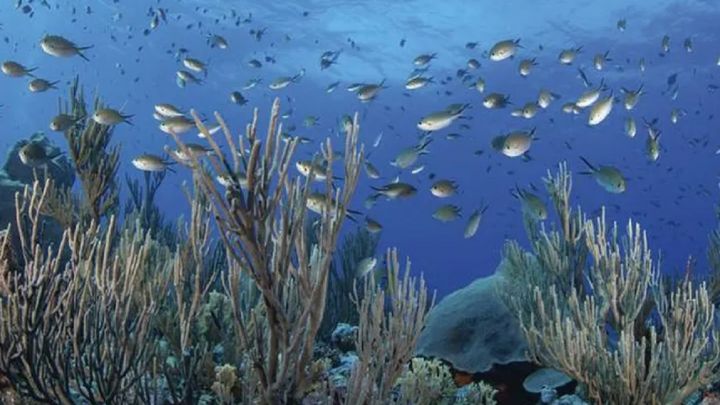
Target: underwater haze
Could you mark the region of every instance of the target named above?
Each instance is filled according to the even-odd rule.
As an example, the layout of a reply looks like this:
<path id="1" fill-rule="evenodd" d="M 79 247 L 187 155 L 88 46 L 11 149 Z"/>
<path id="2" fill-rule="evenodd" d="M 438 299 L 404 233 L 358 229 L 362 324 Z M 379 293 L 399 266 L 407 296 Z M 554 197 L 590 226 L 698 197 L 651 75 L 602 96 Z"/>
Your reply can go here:
<path id="1" fill-rule="evenodd" d="M 178 1 L 15 1 L 0 4 L 1 58 L 37 68 L 32 75 L 60 83 L 42 94 L 27 91 L 29 78 L 0 77 L 3 149 L 36 132 L 45 131 L 71 79 L 78 75 L 89 94 L 99 93 L 108 104 L 132 116 L 132 125 L 118 125 L 114 141 L 122 145 L 120 175 L 141 176 L 130 160 L 140 153 L 162 153 L 162 147 L 173 142 L 152 117 L 154 104 L 168 103 L 209 116 L 219 110 L 233 128 L 244 128 L 256 106 L 263 115 L 275 97 L 280 97 L 282 111 L 293 111 L 282 122 L 293 134 L 313 140 L 299 146 L 299 157 L 309 159 L 326 136 L 340 145 L 342 115 L 359 112 L 367 160 L 381 172 L 378 180 L 363 175 L 351 208 L 359 212 L 358 225 L 368 216 L 382 224 L 380 246 L 398 246 L 423 273 L 431 287 L 443 295 L 495 270 L 504 240 L 524 237 L 520 202 L 510 194 L 517 186 L 525 190 L 542 189 L 542 177 L 562 160 L 576 173 L 587 170 L 581 156 L 593 164 L 617 167 L 627 179 L 627 190 L 617 194 L 607 192 L 589 176 L 575 176 L 574 197 L 589 212 L 607 205 L 609 218 L 623 222 L 632 217 L 646 226 L 653 248 L 663 252 L 663 272 L 682 270 L 689 255 L 703 263 L 707 235 L 712 228 L 718 193 L 718 130 L 720 33 L 717 29 L 720 3 L 712 1 L 443 1 L 312 1 L 280 2 Z M 454 103 L 468 104 L 461 116 L 447 128 L 429 133 L 428 151 L 404 171 L 389 164 L 400 150 L 418 143 L 425 133 L 416 126 L 421 118 Z M 565 114 L 561 107 L 602 82 L 605 86 L 601 96 L 616 98 L 612 112 L 600 125 L 588 126 L 589 108 Z M 184 172 L 169 175 L 157 196 L 160 207 L 171 219 L 186 212 L 179 185 L 190 178 Z M 495 136 L 533 129 L 532 147 L 524 156 L 509 158 L 491 147 Z M 39 42 L 47 34 L 64 36 L 80 46 L 93 46 L 83 52 L 87 59 L 54 57 L 43 52 Z M 418 189 L 412 198 L 387 201 L 381 197 L 370 210 L 363 206 L 364 199 L 397 177 Z M 185 55 L 207 63 L 207 74 L 195 73 L 203 82 L 179 87 L 175 76 Z M 510 113 L 536 100 L 542 88 L 560 97 L 528 120 Z M 520 39 L 515 56 L 496 62 L 487 57 L 491 46 L 505 39 Z M 356 93 L 345 90 L 351 83 L 382 83 L 382 89 L 368 102 L 361 102 Z M 643 119 L 659 132 L 659 159 L 650 161 L 646 152 L 647 132 Z M 457 193 L 440 200 L 429 191 L 435 180 L 455 181 Z M 488 205 L 476 235 L 466 239 L 462 234 L 472 212 Z M 436 209 L 449 203 L 460 208 L 460 218 L 446 223 L 432 217 Z M 482 101 L 491 91 L 510 96 L 506 108 L 486 109 Z M 624 109 L 622 88 L 633 90 L 643 86 L 636 108 Z M 304 69 L 303 77 L 282 90 L 267 88 L 278 77 L 295 75 Z M 424 69 L 416 74 L 433 80 L 411 91 L 404 87 L 416 68 Z M 529 57 L 537 61 L 527 78 L 519 75 L 518 64 Z M 570 65 L 557 60 L 562 49 L 581 49 Z M 210 35 L 224 36 L 230 46 L 223 50 L 207 42 Z M 637 136 L 628 138 L 624 123 L 629 116 L 636 122 Z M 609 52 L 601 71 L 594 67 L 593 56 Z M 413 60 L 421 54 L 435 54 L 427 65 L 414 65 Z M 328 50 L 335 59 L 327 68 L 320 67 L 321 56 Z M 240 106 L 230 99 L 232 91 L 239 91 L 248 102 Z M 158 8 L 167 14 L 151 29 Z M 255 88 L 242 90 L 250 79 L 261 79 Z M 669 52 L 662 51 L 663 36 L 669 37 Z M 474 86 L 479 78 L 485 82 L 484 93 Z M 480 63 L 475 70 L 467 64 L 471 58 Z M 619 19 L 627 21 L 624 31 L 617 28 Z M 338 88 L 329 93 L 325 89 L 336 81 Z M 578 69 L 587 76 L 586 88 Z M 255 58 L 261 67 L 247 64 Z M 415 175 L 410 170 L 425 167 Z"/>
<path id="2" fill-rule="evenodd" d="M 720 0 L 314 0 L 292 1 L 171 0 L 13 0 L 0 2 L 0 272 L 0 404 L 23 400 L 67 404 L 488 404 L 720 404 L 720 203 Z"/>

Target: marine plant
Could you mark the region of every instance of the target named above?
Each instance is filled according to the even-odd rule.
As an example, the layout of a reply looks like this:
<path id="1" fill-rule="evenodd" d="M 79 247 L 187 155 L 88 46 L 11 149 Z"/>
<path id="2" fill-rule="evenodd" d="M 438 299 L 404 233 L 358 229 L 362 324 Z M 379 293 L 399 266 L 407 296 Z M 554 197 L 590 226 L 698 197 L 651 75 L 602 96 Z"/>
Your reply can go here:
<path id="1" fill-rule="evenodd" d="M 530 358 L 543 366 L 560 370 L 580 383 L 589 399 L 597 403 L 628 404 L 679 404 L 697 389 L 719 380 L 720 344 L 716 317 L 706 284 L 686 278 L 672 287 L 661 281 L 659 265 L 648 245 L 646 234 L 638 224 L 629 221 L 623 236 L 617 224 L 607 226 L 604 209 L 599 219 L 588 220 L 580 209 L 572 210 L 569 203 L 573 179 L 563 162 L 555 174 L 548 172 L 545 183 L 559 217 L 559 225 L 550 229 L 526 217 L 526 225 L 531 246 L 530 252 L 522 249 L 517 242 L 507 242 L 502 270 L 505 280 L 506 301 L 515 310 L 528 343 Z"/>
<path id="2" fill-rule="evenodd" d="M 355 280 L 350 269 L 357 255 L 375 247 L 376 241 L 360 236 L 346 242 L 342 278 L 330 276 L 340 230 L 357 181 L 362 160 L 357 116 L 345 137 L 343 187 L 326 182 L 317 217 L 308 211 L 312 180 L 302 181 L 289 175 L 297 139 L 282 143 L 278 101 L 274 101 L 266 137 L 259 137 L 257 109 L 244 135 L 234 140 L 220 115 L 227 155 L 195 114 L 195 122 L 215 153 L 205 156 L 191 153 L 177 137 L 178 147 L 191 157 L 192 187 L 183 188 L 190 208 L 189 219 L 178 221 L 177 230 L 172 233 L 153 201 L 164 176 L 147 174 L 144 185 L 128 179 L 131 194 L 123 221 L 118 217 L 117 146 L 111 146 L 112 127 L 90 121 L 77 79 L 72 86 L 69 105 L 60 105 L 61 112 L 75 118 L 65 135 L 81 190 L 56 186 L 52 178 L 38 179 L 15 196 L 16 214 L 15 223 L 0 235 L 0 375 L 7 376 L 20 396 L 47 403 L 208 403 L 278 404 L 297 403 L 320 386 L 345 403 L 363 404 L 367 399 L 388 400 L 393 385 L 409 360 L 429 307 L 424 282 L 409 275 L 409 267 L 401 279 L 396 251 L 388 252 L 388 284 L 384 287 L 370 278 L 353 291 L 353 314 L 342 299 L 327 292 L 331 284 L 347 294 Z M 360 361 L 354 366 L 353 390 L 338 391 L 327 379 L 327 359 L 315 357 L 314 349 L 328 305 L 359 322 L 358 344 Z M 49 220 L 58 222 L 64 230 L 59 241 L 42 232 Z M 332 147 L 329 139 L 321 150 L 332 168 Z M 217 175 L 232 180 L 227 188 L 216 182 Z"/>

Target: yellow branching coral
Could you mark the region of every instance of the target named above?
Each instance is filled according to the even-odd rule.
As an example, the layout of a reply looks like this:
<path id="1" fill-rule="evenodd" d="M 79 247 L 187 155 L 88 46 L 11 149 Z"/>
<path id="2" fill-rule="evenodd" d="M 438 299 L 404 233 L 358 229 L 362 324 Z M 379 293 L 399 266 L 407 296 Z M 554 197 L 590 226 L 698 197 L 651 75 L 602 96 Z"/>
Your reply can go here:
<path id="1" fill-rule="evenodd" d="M 346 136 L 344 159 L 344 185 L 338 189 L 332 185 L 333 174 L 328 172 L 324 194 L 314 196 L 320 216 L 316 245 L 310 246 L 304 230 L 310 194 L 310 180 L 304 183 L 290 177 L 291 161 L 298 141 L 293 139 L 283 145 L 278 99 L 273 103 L 267 135 L 262 140 L 258 135 L 258 114 L 256 109 L 244 136 L 234 139 L 221 116 L 216 115 L 230 153 L 225 154 L 194 111 L 195 124 L 206 137 L 214 153 L 203 158 L 207 164 L 199 164 L 200 157 L 193 153 L 173 134 L 181 151 L 192 158 L 191 167 L 210 206 L 228 255 L 230 269 L 222 281 L 233 304 L 233 321 L 238 339 L 236 344 L 250 355 L 254 379 L 260 382 L 263 403 L 280 404 L 300 398 L 312 385 L 310 368 L 314 343 L 324 315 L 330 266 L 344 217 L 357 183 L 363 155 L 358 146 L 359 125 L 356 117 Z M 262 307 L 245 311 L 242 282 L 248 276 L 258 290 Z M 331 171 L 334 153 L 329 139 L 322 151 Z M 229 180 L 230 186 L 225 190 L 215 180 L 217 176 Z"/>
<path id="2" fill-rule="evenodd" d="M 418 405 L 451 404 L 456 388 L 449 368 L 439 360 L 418 358 L 413 358 L 408 368 L 398 380 L 397 383 L 399 385 L 401 398 L 403 403 Z"/>
<path id="3" fill-rule="evenodd" d="M 590 399 L 599 403 L 636 405 L 645 404 L 679 404 L 694 391 L 705 385 L 719 380 L 720 344 L 713 305 L 706 284 L 695 285 L 688 278 L 674 288 L 667 288 L 660 282 L 658 266 L 648 245 L 645 232 L 630 220 L 622 236 L 617 225 L 607 227 L 604 213 L 595 221 L 583 220 L 581 215 L 571 215 L 569 207 L 569 174 L 562 164 L 558 176 L 549 176 L 546 182 L 561 219 L 561 233 L 548 232 L 542 227 L 535 227 L 536 233 L 530 233 L 533 250 L 525 253 L 516 243 L 506 247 L 504 267 L 508 276 L 507 289 L 508 301 L 517 313 L 533 359 L 544 366 L 559 370 L 581 383 Z M 588 255 L 590 267 L 581 259 Z"/>

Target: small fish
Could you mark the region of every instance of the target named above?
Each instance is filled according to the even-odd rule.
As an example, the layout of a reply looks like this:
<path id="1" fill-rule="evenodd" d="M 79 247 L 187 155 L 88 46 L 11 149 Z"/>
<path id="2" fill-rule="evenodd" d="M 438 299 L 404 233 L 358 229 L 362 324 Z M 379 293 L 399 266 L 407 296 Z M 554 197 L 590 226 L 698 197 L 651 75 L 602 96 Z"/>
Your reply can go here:
<path id="1" fill-rule="evenodd" d="M 475 83 L 474 86 L 475 88 L 478 92 L 483 93 L 485 89 L 485 82 L 482 78 L 478 78 Z"/>
<path id="2" fill-rule="evenodd" d="M 422 66 L 420 67 L 427 65 L 429 62 L 437 57 L 437 53 L 434 53 L 430 54 L 422 54 L 418 56 L 413 60 L 413 64 L 416 66 Z"/>
<path id="3" fill-rule="evenodd" d="M 409 90 L 414 90 L 419 89 L 424 87 L 430 83 L 434 83 L 432 77 L 426 77 L 418 76 L 409 79 L 405 84 L 405 88 Z"/>
<path id="4" fill-rule="evenodd" d="M 230 98 L 231 102 L 235 104 L 242 105 L 240 106 L 245 105 L 248 101 L 239 91 L 235 91 L 231 93 Z"/>
<path id="5" fill-rule="evenodd" d="M 57 89 L 56 85 L 60 81 L 55 81 L 51 82 L 44 79 L 36 78 L 31 81 L 28 86 L 28 90 L 33 93 L 44 92 L 50 89 Z"/>
<path id="6" fill-rule="evenodd" d="M 588 125 L 592 126 L 596 126 L 602 122 L 608 117 L 612 110 L 614 102 L 614 99 L 612 93 L 609 96 L 596 102 L 591 109 L 588 116 Z"/>
<path id="7" fill-rule="evenodd" d="M 593 85 L 592 84 L 588 79 L 586 73 L 580 68 L 578 68 L 578 77 L 582 80 L 585 87 L 590 87 Z"/>
<path id="8" fill-rule="evenodd" d="M 258 78 L 254 78 L 256 79 L 251 79 L 246 82 L 242 89 L 245 90 L 249 90 L 255 87 L 262 82 L 262 80 Z"/>
<path id="9" fill-rule="evenodd" d="M 210 46 L 211 48 L 226 49 L 227 49 L 229 45 L 226 39 L 223 37 L 219 35 L 215 34 L 209 34 L 208 37 L 207 42 Z"/>
<path id="10" fill-rule="evenodd" d="M 160 115 L 167 118 L 171 117 L 175 117 L 184 116 L 184 113 L 180 109 L 175 106 L 171 104 L 165 103 L 159 103 L 154 106 L 154 110 Z"/>
<path id="11" fill-rule="evenodd" d="M 173 116 L 175 117 L 170 117 L 165 120 L 161 122 L 159 126 L 160 130 L 168 134 L 174 133 L 179 134 L 185 133 L 192 129 L 196 126 L 194 120 L 187 118 L 183 116 Z"/>
<path id="12" fill-rule="evenodd" d="M 565 49 L 560 52 L 558 56 L 558 60 L 561 64 L 568 65 L 572 64 L 575 59 L 582 49 L 582 45 L 581 47 Z"/>
<path id="13" fill-rule="evenodd" d="M 624 19 L 619 19 L 616 24 L 616 28 L 620 31 L 625 31 L 627 22 L 626 19 L 622 18 Z"/>
<path id="14" fill-rule="evenodd" d="M 28 68 L 19 63 L 12 61 L 5 61 L 0 66 L 0 70 L 7 76 L 16 78 L 26 76 L 34 77 L 31 72 L 35 71 L 38 68 Z"/>
<path id="15" fill-rule="evenodd" d="M 517 157 L 526 155 L 530 148 L 533 140 L 535 140 L 534 134 L 536 129 L 534 127 L 530 132 L 522 131 L 514 131 L 504 136 L 501 153 L 508 157 Z"/>
<path id="16" fill-rule="evenodd" d="M 518 69 L 519 74 L 523 77 L 527 77 L 531 72 L 532 68 L 537 65 L 536 58 L 531 58 L 533 59 L 525 59 L 520 62 Z"/>
<path id="17" fill-rule="evenodd" d="M 185 82 L 186 83 L 201 84 L 204 82 L 202 80 L 198 78 L 190 72 L 185 70 L 177 70 L 176 75 L 177 79 L 182 82 L 184 87 Z"/>
<path id="18" fill-rule="evenodd" d="M 285 88 L 292 83 L 296 83 L 305 75 L 305 70 L 301 69 L 299 73 L 291 77 L 288 76 L 280 77 L 271 82 L 268 87 L 272 90 L 279 90 Z"/>
<path id="19" fill-rule="evenodd" d="M 541 221 L 547 219 L 548 215 L 547 207 L 540 197 L 531 192 L 516 186 L 514 191 L 511 194 L 520 201 L 522 211 L 535 220 L 539 220 Z"/>
<path id="20" fill-rule="evenodd" d="M 49 153 L 45 147 L 38 142 L 30 141 L 20 148 L 18 152 L 18 156 L 23 164 L 34 168 L 37 167 L 45 166 L 49 163 L 54 162 L 52 161 L 64 153 L 60 151 L 53 153 Z"/>
<path id="21" fill-rule="evenodd" d="M 462 114 L 467 105 L 464 105 L 459 111 L 455 110 L 456 111 L 444 110 L 429 114 L 421 118 L 417 125 L 420 130 L 427 131 L 437 131 L 448 127 L 457 119 L 462 116 Z"/>
<path id="22" fill-rule="evenodd" d="M 593 176 L 599 185 L 608 192 L 616 194 L 622 193 L 626 191 L 626 181 L 623 175 L 617 168 L 610 166 L 603 166 L 595 167 L 581 155 L 580 159 L 586 164 L 590 171 L 582 172 L 579 174 L 589 175 Z"/>
<path id="23" fill-rule="evenodd" d="M 691 38 L 689 37 L 684 40 L 684 44 L 683 45 L 687 53 L 689 53 L 693 52 L 693 43 Z"/>
<path id="24" fill-rule="evenodd" d="M 376 148 L 380 145 L 383 135 L 383 134 L 382 130 L 375 139 L 373 143 L 373 147 Z"/>
<path id="25" fill-rule="evenodd" d="M 461 216 L 461 208 L 455 205 L 451 204 L 445 204 L 436 209 L 432 216 L 435 219 L 441 222 L 449 222 L 453 221 L 457 219 Z"/>
<path id="26" fill-rule="evenodd" d="M 439 198 L 447 198 L 452 196 L 456 194 L 458 187 L 457 183 L 451 180 L 444 179 L 442 180 L 438 180 L 433 183 L 430 189 L 432 195 Z"/>
<path id="27" fill-rule="evenodd" d="M 67 57 L 78 56 L 87 61 L 90 61 L 82 52 L 93 47 L 92 45 L 80 47 L 71 41 L 61 36 L 55 35 L 47 35 L 42 38 L 40 44 L 41 48 L 46 54 L 57 57 Z"/>
<path id="28" fill-rule="evenodd" d="M 637 104 L 641 95 L 644 94 L 643 89 L 642 83 L 637 90 L 629 90 L 623 87 L 621 90 L 625 95 L 624 100 L 624 106 L 628 111 L 633 109 Z"/>
<path id="29" fill-rule="evenodd" d="M 552 101 L 559 99 L 561 96 L 546 89 L 542 89 L 539 93 L 537 103 L 538 106 L 544 109 L 548 108 Z"/>
<path id="30" fill-rule="evenodd" d="M 508 59 L 513 57 L 517 52 L 517 50 L 520 46 L 520 39 L 508 39 L 500 41 L 493 45 L 489 51 L 489 56 L 490 60 L 495 61 L 500 61 Z"/>
<path id="31" fill-rule="evenodd" d="M 613 60 L 608 57 L 610 51 L 609 50 L 604 53 L 599 53 L 594 56 L 593 60 L 593 64 L 596 70 L 601 71 L 599 70 L 603 70 L 604 65 L 606 62 L 610 62 Z"/>
<path id="32" fill-rule="evenodd" d="M 48 127 L 53 131 L 58 132 L 63 132 L 69 129 L 86 117 L 82 116 L 78 117 L 66 114 L 59 114 L 52 119 Z"/>
<path id="33" fill-rule="evenodd" d="M 197 59 L 189 57 L 185 57 L 182 62 L 185 67 L 191 71 L 198 73 L 207 73 L 207 67 L 205 63 Z"/>
<path id="34" fill-rule="evenodd" d="M 649 160 L 653 162 L 657 161 L 660 156 L 660 143 L 659 145 L 660 131 L 654 131 L 654 133 L 649 131 L 648 137 L 646 141 L 646 154 Z"/>
<path id="35" fill-rule="evenodd" d="M 379 187 L 370 187 L 379 194 L 384 196 L 389 199 L 406 198 L 414 196 L 418 190 L 415 187 L 409 184 L 400 182 L 395 182 Z"/>
<path id="36" fill-rule="evenodd" d="M 328 93 L 331 93 L 336 90 L 340 83 L 339 81 L 336 81 L 327 86 L 325 90 L 327 94 Z"/>
<path id="37" fill-rule="evenodd" d="M 373 271 L 374 271 L 377 265 L 377 259 L 374 257 L 366 257 L 359 262 L 356 267 L 356 278 L 363 278 Z"/>
<path id="38" fill-rule="evenodd" d="M 366 84 L 357 89 L 356 93 L 358 98 L 362 102 L 368 102 L 374 100 L 377 96 L 381 90 L 385 88 L 384 86 L 385 80 L 383 79 L 380 83 L 376 84 Z"/>
<path id="39" fill-rule="evenodd" d="M 153 172 L 160 172 L 164 171 L 169 168 L 172 162 L 166 160 L 159 156 L 151 154 L 142 154 L 131 160 L 134 167 L 142 171 Z"/>
<path id="40" fill-rule="evenodd" d="M 431 138 L 423 138 L 419 144 L 406 148 L 400 151 L 393 161 L 390 162 L 391 165 L 402 169 L 408 168 L 414 164 L 420 156 L 429 153 L 427 149 L 432 140 Z"/>
<path id="41" fill-rule="evenodd" d="M 381 176 L 379 171 L 372 163 L 367 160 L 365 160 L 364 165 L 365 171 L 368 177 L 372 179 L 379 179 Z"/>
<path id="42" fill-rule="evenodd" d="M 475 210 L 468 219 L 468 221 L 464 230 L 463 237 L 466 239 L 472 238 L 476 233 L 483 217 L 489 206 L 485 205 L 480 208 Z"/>
<path id="43" fill-rule="evenodd" d="M 96 123 L 103 125 L 109 125 L 107 126 L 116 125 L 122 123 L 126 123 L 132 125 L 130 119 L 134 115 L 129 115 L 123 114 L 116 110 L 111 108 L 100 108 L 93 113 L 92 118 Z"/>
<path id="44" fill-rule="evenodd" d="M 624 128 L 625 128 L 625 132 L 628 137 L 633 138 L 635 137 L 637 132 L 637 128 L 636 123 L 633 117 L 629 116 L 628 116 L 625 121 Z"/>
<path id="45" fill-rule="evenodd" d="M 472 58 L 468 60 L 466 64 L 469 69 L 475 70 L 481 67 L 481 65 L 479 61 L 476 59 Z"/>
<path id="46" fill-rule="evenodd" d="M 411 174 L 415 175 L 421 172 L 425 169 L 425 166 L 423 165 L 421 165 L 416 167 L 411 170 Z"/>
<path id="47" fill-rule="evenodd" d="M 377 221 L 371 218 L 366 216 L 365 221 L 366 219 L 365 227 L 367 231 L 373 234 L 374 234 L 378 233 L 382 231 L 382 225 Z"/>
<path id="48" fill-rule="evenodd" d="M 488 109 L 501 109 L 506 107 L 510 102 L 510 97 L 506 95 L 499 93 L 495 92 L 491 93 L 484 97 L 483 102 L 483 106 Z"/>
<path id="49" fill-rule="evenodd" d="M 661 41 L 661 56 L 664 56 L 669 52 L 670 48 L 670 38 L 668 35 L 664 35 Z"/>

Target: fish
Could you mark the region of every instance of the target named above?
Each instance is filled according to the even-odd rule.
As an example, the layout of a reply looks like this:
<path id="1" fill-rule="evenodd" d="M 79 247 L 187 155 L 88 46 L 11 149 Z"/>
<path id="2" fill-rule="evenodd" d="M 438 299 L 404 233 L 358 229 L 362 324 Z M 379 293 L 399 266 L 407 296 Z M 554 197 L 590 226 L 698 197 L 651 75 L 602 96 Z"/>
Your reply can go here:
<path id="1" fill-rule="evenodd" d="M 463 237 L 466 239 L 472 238 L 476 234 L 484 214 L 487 211 L 488 207 L 487 205 L 483 205 L 472 213 L 468 219 L 466 226 L 463 233 Z"/>
<path id="2" fill-rule="evenodd" d="M 373 234 L 375 234 L 381 232 L 383 227 L 382 226 L 379 222 L 367 216 L 366 215 L 365 220 L 366 222 L 365 227 L 367 231 Z"/>
<path id="3" fill-rule="evenodd" d="M 169 168 L 169 167 L 173 162 L 168 161 L 159 156 L 151 154 L 145 153 L 132 159 L 131 164 L 132 162 L 133 166 L 142 171 L 151 172 L 162 172 Z"/>
<path id="4" fill-rule="evenodd" d="M 522 211 L 532 219 L 542 221 L 548 218 L 548 211 L 546 205 L 539 196 L 516 185 L 511 195 L 520 201 Z"/>
<path id="5" fill-rule="evenodd" d="M 279 90 L 285 88 L 292 83 L 296 83 L 305 75 L 305 70 L 301 69 L 299 73 L 291 77 L 287 76 L 280 77 L 271 82 L 268 86 L 271 90 Z"/>
<path id="6" fill-rule="evenodd" d="M 182 62 L 185 67 L 191 71 L 198 73 L 207 73 L 207 67 L 205 63 L 197 59 L 189 57 L 185 57 Z"/>
<path id="7" fill-rule="evenodd" d="M 432 215 L 433 218 L 441 222 L 449 222 L 453 221 L 457 219 L 461 216 L 461 208 L 455 205 L 451 204 L 445 204 L 436 209 Z"/>
<path id="8" fill-rule="evenodd" d="M 171 104 L 165 103 L 159 103 L 154 106 L 154 110 L 163 117 L 167 118 L 184 116 L 185 115 L 180 109 L 175 106 Z"/>
<path id="9" fill-rule="evenodd" d="M 478 92 L 483 93 L 485 89 L 485 82 L 482 78 L 478 78 L 475 83 L 474 86 L 474 87 Z"/>
<path id="10" fill-rule="evenodd" d="M 593 61 L 593 65 L 597 71 L 603 70 L 605 62 L 610 62 L 613 60 L 608 57 L 610 52 L 609 50 L 604 53 L 599 53 L 594 56 Z"/>
<path id="11" fill-rule="evenodd" d="M 427 149 L 432 140 L 431 138 L 422 138 L 419 144 L 406 148 L 400 151 L 393 161 L 390 162 L 391 165 L 403 169 L 408 168 L 414 164 L 420 156 L 429 153 Z"/>
<path id="12" fill-rule="evenodd" d="M 597 88 L 590 89 L 584 92 L 580 95 L 575 103 L 576 106 L 582 108 L 586 108 L 592 105 L 599 99 L 601 94 L 606 88 L 602 80 L 600 84 Z"/>
<path id="13" fill-rule="evenodd" d="M 41 39 L 40 44 L 41 48 L 46 54 L 57 57 L 68 57 L 78 56 L 86 61 L 90 60 L 85 56 L 83 52 L 93 47 L 93 45 L 85 46 L 78 46 L 73 42 L 59 35 L 46 35 Z"/>
<path id="14" fill-rule="evenodd" d="M 384 87 L 385 80 L 383 79 L 380 83 L 376 84 L 366 84 L 357 89 L 356 94 L 358 99 L 362 102 L 367 102 L 371 101 L 376 98 L 379 93 Z"/>
<path id="15" fill-rule="evenodd" d="M 414 90 L 419 89 L 424 87 L 430 83 L 434 83 L 432 77 L 426 77 L 418 76 L 409 79 L 405 84 L 405 88 L 409 90 Z"/>
<path id="16" fill-rule="evenodd" d="M 514 131 L 504 136 L 503 140 L 501 153 L 508 157 L 517 157 L 526 155 L 530 148 L 534 139 L 535 128 L 528 132 L 524 131 Z"/>
<path id="17" fill-rule="evenodd" d="M 107 108 L 101 108 L 97 110 L 93 113 L 92 118 L 96 123 L 109 126 L 116 125 L 122 123 L 126 123 L 132 125 L 131 119 L 133 115 L 122 114 L 122 113 L 114 109 L 105 107 Z"/>
<path id="18" fill-rule="evenodd" d="M 505 40 L 502 40 L 494 44 L 489 51 L 489 56 L 490 60 L 495 61 L 502 61 L 514 57 L 517 51 L 520 46 L 520 39 L 509 39 Z"/>
<path id="19" fill-rule="evenodd" d="M 428 64 L 429 62 L 437 57 L 437 53 L 432 53 L 430 54 L 422 54 L 418 56 L 413 60 L 413 64 L 416 66 L 424 66 Z"/>
<path id="20" fill-rule="evenodd" d="M 33 93 L 44 92 L 50 89 L 57 89 L 56 85 L 60 81 L 55 81 L 51 82 L 44 79 L 36 78 L 29 82 L 28 86 L 28 90 Z"/>
<path id="21" fill-rule="evenodd" d="M 179 70 L 177 71 L 176 72 L 176 76 L 179 82 L 180 81 L 184 85 L 185 83 L 202 84 L 203 82 L 202 80 L 198 78 L 190 72 L 185 70 Z"/>
<path id="22" fill-rule="evenodd" d="M 624 19 L 619 19 L 616 24 L 616 28 L 620 31 L 625 31 L 627 22 L 626 19 L 622 18 Z"/>
<path id="23" fill-rule="evenodd" d="M 558 60 L 561 64 L 568 65 L 572 64 L 575 59 L 582 49 L 582 46 L 576 48 L 562 49 L 558 56 Z"/>
<path id="24" fill-rule="evenodd" d="M 659 139 L 661 134 L 660 131 L 649 131 L 648 136 L 646 142 L 646 154 L 648 158 L 652 163 L 658 160 L 660 156 L 660 148 Z"/>
<path id="25" fill-rule="evenodd" d="M 458 189 L 458 184 L 454 181 L 445 179 L 434 181 L 430 189 L 432 195 L 439 198 L 447 198 L 455 195 Z"/>
<path id="26" fill-rule="evenodd" d="M 533 67 L 537 65 L 536 58 L 533 58 L 529 59 L 525 59 L 521 61 L 518 67 L 518 71 L 519 73 L 522 77 L 526 77 L 530 74 Z"/>
<path id="27" fill-rule="evenodd" d="M 304 177 L 311 178 L 315 181 L 326 181 L 329 169 L 326 164 L 319 159 L 315 159 L 313 160 L 301 160 L 296 163 L 296 168 Z"/>
<path id="28" fill-rule="evenodd" d="M 561 96 L 546 89 L 541 89 L 538 96 L 537 105 L 544 109 L 548 108 L 552 101 L 559 99 Z"/>
<path id="29" fill-rule="evenodd" d="M 475 70 L 480 68 L 481 67 L 481 63 L 476 59 L 474 58 L 472 58 L 468 60 L 466 64 L 469 69 Z"/>
<path id="30" fill-rule="evenodd" d="M 262 82 L 262 79 L 256 78 L 255 79 L 251 79 L 246 82 L 242 89 L 243 90 L 249 90 L 255 87 Z"/>
<path id="31" fill-rule="evenodd" d="M 624 128 L 625 128 L 625 132 L 628 137 L 633 138 L 635 137 L 637 132 L 637 128 L 636 123 L 633 117 L 629 116 L 628 116 L 625 121 Z"/>
<path id="32" fill-rule="evenodd" d="M 183 134 L 196 127 L 195 121 L 184 116 L 174 116 L 168 118 L 160 123 L 159 127 L 162 132 L 169 134 L 173 133 L 178 134 Z"/>
<path id="33" fill-rule="evenodd" d="M 207 38 L 207 43 L 209 44 L 211 48 L 226 49 L 230 46 L 227 40 L 222 36 L 215 34 L 209 34 Z"/>
<path id="34" fill-rule="evenodd" d="M 429 114 L 421 118 L 416 127 L 424 131 L 437 131 L 448 127 L 457 119 L 462 116 L 462 114 L 467 105 L 464 105 L 460 110 L 449 110 L 447 109 Z"/>
<path id="35" fill-rule="evenodd" d="M 56 158 L 62 155 L 63 151 L 58 151 L 51 153 L 40 143 L 33 141 L 29 141 L 19 149 L 18 156 L 22 163 L 33 168 L 45 166 L 49 163 L 53 162 Z"/>
<path id="36" fill-rule="evenodd" d="M 356 269 L 355 273 L 357 278 L 363 278 L 375 270 L 377 265 L 377 259 L 374 257 L 365 257 L 356 265 Z"/>
<path id="37" fill-rule="evenodd" d="M 331 93 L 336 90 L 340 83 L 339 80 L 328 85 L 325 90 L 327 94 L 328 93 Z"/>
<path id="38" fill-rule="evenodd" d="M 589 113 L 588 118 L 588 125 L 593 126 L 597 125 L 604 121 L 608 117 L 611 112 L 613 107 L 614 100 L 612 92 L 608 97 L 598 100 L 592 107 Z"/>
<path id="39" fill-rule="evenodd" d="M 581 156 L 580 159 L 585 163 L 589 170 L 589 171 L 579 172 L 584 175 L 590 175 L 595 179 L 596 183 L 608 192 L 616 194 L 624 193 L 627 189 L 626 180 L 620 170 L 612 166 L 600 166 L 596 167 L 589 162 L 588 160 Z"/>
<path id="40" fill-rule="evenodd" d="M 51 120 L 49 126 L 50 130 L 57 132 L 63 132 L 69 129 L 79 122 L 85 118 L 84 116 L 77 117 L 67 114 L 58 114 Z"/>
<path id="41" fill-rule="evenodd" d="M 232 103 L 240 105 L 245 105 L 248 101 L 239 91 L 235 91 L 230 94 L 230 99 Z"/>
<path id="42" fill-rule="evenodd" d="M 379 179 L 381 176 L 379 171 L 372 163 L 367 160 L 365 160 L 364 165 L 365 171 L 368 177 L 372 179 Z"/>
<path id="43" fill-rule="evenodd" d="M 414 196 L 418 190 L 415 187 L 407 183 L 399 182 L 393 182 L 380 187 L 371 186 L 371 189 L 377 192 L 377 194 L 383 195 L 389 199 L 406 198 Z"/>
<path id="44" fill-rule="evenodd" d="M 6 76 L 17 78 L 27 76 L 33 77 L 35 76 L 31 73 L 37 69 L 36 67 L 28 68 L 21 64 L 17 62 L 13 61 L 5 61 L 0 65 L 0 69 Z"/>
<path id="45" fill-rule="evenodd" d="M 581 69 L 583 68 L 578 68 L 578 77 L 582 80 L 585 87 L 591 87 L 592 85 L 592 83 L 588 80 L 587 76 L 583 70 Z"/>
<path id="46" fill-rule="evenodd" d="M 641 84 L 637 90 L 629 90 L 623 87 L 621 90 L 625 95 L 624 100 L 624 105 L 626 110 L 632 110 L 637 104 L 641 95 L 644 94 L 643 89 L 643 84 Z"/>
<path id="47" fill-rule="evenodd" d="M 501 93 L 493 92 L 484 97 L 483 102 L 483 106 L 488 109 L 501 109 L 506 107 L 510 102 L 510 97 Z"/>
<path id="48" fill-rule="evenodd" d="M 670 50 L 670 38 L 668 35 L 664 35 L 661 41 L 661 51 L 660 56 L 665 56 Z"/>

